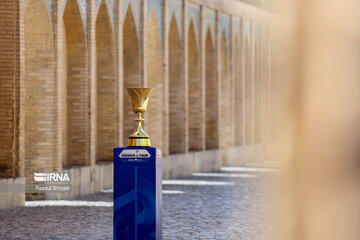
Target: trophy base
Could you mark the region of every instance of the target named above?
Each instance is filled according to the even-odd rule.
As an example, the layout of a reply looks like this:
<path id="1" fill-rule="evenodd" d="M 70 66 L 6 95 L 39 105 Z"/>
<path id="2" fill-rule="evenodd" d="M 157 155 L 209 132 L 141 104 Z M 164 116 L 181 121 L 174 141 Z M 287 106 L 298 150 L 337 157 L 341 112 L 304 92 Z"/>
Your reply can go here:
<path id="1" fill-rule="evenodd" d="M 151 143 L 149 138 L 129 138 L 128 141 L 128 145 L 126 146 L 131 147 L 151 147 Z"/>

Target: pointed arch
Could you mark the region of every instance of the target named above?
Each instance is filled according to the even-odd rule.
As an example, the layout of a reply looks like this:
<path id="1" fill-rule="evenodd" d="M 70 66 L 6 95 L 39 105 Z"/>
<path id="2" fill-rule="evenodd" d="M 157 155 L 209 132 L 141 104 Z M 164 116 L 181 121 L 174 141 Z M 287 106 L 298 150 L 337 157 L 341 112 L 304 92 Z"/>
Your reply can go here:
<path id="1" fill-rule="evenodd" d="M 206 35 L 205 58 L 206 64 L 206 68 L 205 72 L 206 76 L 206 149 L 215 149 L 219 147 L 218 116 L 218 96 L 216 74 L 217 74 L 216 69 L 216 58 L 214 44 L 212 37 L 211 29 L 209 28 Z"/>
<path id="2" fill-rule="evenodd" d="M 185 120 L 186 116 L 185 95 L 185 84 L 183 72 L 183 54 L 178 26 L 175 16 L 174 14 L 171 19 L 170 27 L 169 32 L 169 74 L 169 139 L 170 143 L 169 147 L 170 153 L 182 153 L 186 151 L 186 142 L 185 137 L 186 127 Z"/>
<path id="3" fill-rule="evenodd" d="M 220 105 L 221 103 L 220 112 L 220 119 L 221 125 L 220 123 L 221 128 L 220 133 L 221 135 L 220 140 L 221 138 L 220 147 L 223 148 L 228 147 L 230 144 L 232 132 L 230 127 L 231 121 L 231 94 L 230 71 L 229 51 L 225 32 L 222 33 L 220 44 Z"/>
<path id="4" fill-rule="evenodd" d="M 154 6 L 151 11 L 149 19 L 147 25 L 146 42 L 147 56 L 147 87 L 153 88 L 151 96 L 149 100 L 148 110 L 146 113 L 146 130 L 150 136 L 153 146 L 161 147 L 165 150 L 164 135 L 164 113 L 160 109 L 165 109 L 164 96 L 164 80 L 163 67 L 162 46 L 159 25 L 155 9 Z"/>
<path id="5" fill-rule="evenodd" d="M 137 87 L 142 87 L 141 75 L 140 56 L 139 43 L 135 21 L 132 8 L 130 4 L 127 10 L 123 25 L 123 74 L 124 88 Z M 128 140 L 128 137 L 135 128 L 134 120 L 134 114 L 132 111 L 130 100 L 126 92 L 124 92 L 123 97 L 123 134 L 123 143 L 126 144 Z"/>
<path id="6" fill-rule="evenodd" d="M 235 145 L 242 145 L 243 143 L 243 128 L 244 124 L 243 117 L 243 90 L 242 67 L 242 55 L 240 41 L 239 36 L 236 36 L 235 39 L 234 59 L 235 63 L 234 71 L 235 83 L 235 96 L 234 94 L 235 100 L 234 110 L 235 114 Z"/>
<path id="7" fill-rule="evenodd" d="M 245 138 L 246 144 L 253 144 L 253 71 L 252 56 L 252 52 L 250 40 L 248 36 L 246 38 L 245 36 L 244 47 L 244 68 L 245 100 Z"/>
<path id="8" fill-rule="evenodd" d="M 97 154 L 96 161 L 112 161 L 112 150 L 117 144 L 118 140 L 117 135 L 116 92 L 115 75 L 116 71 L 115 52 L 115 44 L 114 35 L 106 1 L 102 0 L 99 9 L 96 21 L 96 46 L 97 68 L 97 142 Z"/>
<path id="9" fill-rule="evenodd" d="M 76 0 L 68 0 L 66 4 L 63 16 L 63 20 L 66 39 L 66 67 L 67 71 L 66 76 L 66 137 L 66 157 L 65 166 L 84 165 L 87 163 L 87 134 L 86 134 L 88 110 L 87 103 L 87 83 L 86 54 L 86 46 L 85 33 L 79 7 Z"/>
<path id="10" fill-rule="evenodd" d="M 55 97 L 54 66 L 54 49 L 52 28 L 45 1 L 31 0 L 27 4 L 24 21 L 25 25 L 25 106 L 25 166 L 25 174 L 27 182 L 32 182 L 33 174 L 34 170 L 41 171 L 51 171 L 56 169 L 56 156 L 55 149 L 56 145 L 55 138 L 55 114 L 56 110 Z"/>
<path id="11" fill-rule="evenodd" d="M 203 99 L 202 93 L 201 68 L 200 57 L 197 38 L 196 37 L 195 29 L 193 20 L 191 19 L 188 31 L 188 77 L 189 85 L 188 89 L 189 105 L 189 114 L 188 112 L 189 120 L 189 151 L 199 150 L 203 150 L 203 143 L 204 139 L 203 134 L 203 103 L 202 105 Z"/>

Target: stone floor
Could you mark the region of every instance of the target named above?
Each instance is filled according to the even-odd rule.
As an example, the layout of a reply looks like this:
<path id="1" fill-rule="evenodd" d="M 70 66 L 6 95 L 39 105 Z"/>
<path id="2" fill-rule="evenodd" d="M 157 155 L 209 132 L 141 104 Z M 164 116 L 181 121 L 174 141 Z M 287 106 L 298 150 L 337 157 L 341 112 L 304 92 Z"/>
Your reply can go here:
<path id="1" fill-rule="evenodd" d="M 276 181 L 278 173 L 271 172 L 266 169 L 254 168 L 223 168 L 221 172 L 207 173 L 197 173 L 188 178 L 163 181 L 163 240 L 221 239 L 236 240 L 242 239 L 259 240 L 281 239 L 276 222 L 278 211 L 276 203 Z M 112 239 L 112 190 L 101 193 L 90 195 L 67 201 L 40 201 L 26 202 L 26 207 L 12 209 L 0 211 L 0 239 L 87 239 Z"/>

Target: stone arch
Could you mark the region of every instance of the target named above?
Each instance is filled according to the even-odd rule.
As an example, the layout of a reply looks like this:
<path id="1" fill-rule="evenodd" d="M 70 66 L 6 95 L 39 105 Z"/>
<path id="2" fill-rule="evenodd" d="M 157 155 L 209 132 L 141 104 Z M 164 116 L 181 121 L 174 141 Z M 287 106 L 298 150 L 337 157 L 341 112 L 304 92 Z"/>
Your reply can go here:
<path id="1" fill-rule="evenodd" d="M 229 51 L 225 32 L 224 31 L 221 38 L 220 47 L 220 103 L 221 105 L 219 110 L 221 122 L 220 139 L 221 139 L 220 146 L 222 148 L 228 147 L 230 144 L 232 134 L 230 125 L 231 123 L 231 111 L 232 106 L 230 106 L 231 102 L 231 89 L 230 74 L 229 69 L 230 71 Z"/>
<path id="2" fill-rule="evenodd" d="M 25 174 L 27 182 L 33 182 L 33 175 L 34 171 L 44 172 L 56 170 L 56 134 L 55 123 L 56 115 L 54 71 L 54 47 L 52 27 L 45 1 L 33 0 L 29 0 L 27 4 L 24 21 L 25 25 L 25 102 L 24 110 L 25 114 L 25 135 Z"/>
<path id="3" fill-rule="evenodd" d="M 203 104 L 201 73 L 200 54 L 193 20 L 191 20 L 188 31 L 188 77 L 189 85 L 188 89 L 189 105 L 189 125 L 189 151 L 199 150 L 203 150 L 203 143 L 204 139 L 203 134 Z"/>
<path id="4" fill-rule="evenodd" d="M 178 27 L 175 16 L 173 15 L 171 20 L 169 32 L 169 101 L 169 140 L 170 142 L 169 147 L 170 153 L 182 153 L 186 151 L 186 140 L 185 134 L 186 130 L 185 121 L 186 117 L 185 94 L 185 84 L 183 72 L 183 54 L 180 37 L 180 33 Z"/>
<path id="5" fill-rule="evenodd" d="M 115 52 L 115 43 L 112 25 L 107 5 L 105 0 L 103 0 L 100 5 L 96 21 L 96 46 L 97 68 L 97 146 L 97 161 L 112 161 L 112 149 L 116 146 L 118 141 L 117 136 L 116 92 L 115 75 L 116 71 Z"/>
<path id="6" fill-rule="evenodd" d="M 135 21 L 131 5 L 129 5 L 125 18 L 123 25 L 123 73 L 124 89 L 132 87 L 142 87 L 141 74 L 141 69 L 139 43 Z M 128 95 L 126 91 L 124 91 L 123 96 L 124 103 L 123 108 L 123 143 L 127 145 L 128 137 L 134 129 L 135 129 L 136 125 L 134 121 L 135 116 L 132 110 L 131 103 Z"/>
<path id="7" fill-rule="evenodd" d="M 252 54 L 250 41 L 247 36 L 245 39 L 244 46 L 244 70 L 245 100 L 245 140 L 246 144 L 253 144 L 253 78 L 252 80 L 253 76 Z"/>
<path id="8" fill-rule="evenodd" d="M 66 57 L 66 132 L 66 155 L 65 166 L 84 165 L 87 163 L 87 132 L 86 134 L 88 109 L 87 104 L 87 83 L 86 54 L 86 46 L 85 33 L 79 7 L 76 0 L 68 0 L 66 4 L 63 16 L 63 20 L 65 33 Z"/>
<path id="9" fill-rule="evenodd" d="M 164 135 L 164 114 L 162 110 L 165 108 L 164 97 L 164 81 L 163 64 L 162 47 L 160 31 L 156 14 L 154 6 L 151 11 L 149 19 L 147 24 L 146 41 L 147 47 L 146 45 L 147 53 L 146 51 L 147 65 L 147 87 L 153 88 L 151 95 L 149 99 L 148 111 L 146 113 L 146 132 L 150 135 L 152 144 L 154 146 L 161 147 L 165 150 Z"/>
<path id="10" fill-rule="evenodd" d="M 262 97 L 261 91 L 262 93 L 261 84 L 262 86 L 261 79 L 261 53 L 260 48 L 261 48 L 260 44 L 259 37 L 257 37 L 254 42 L 254 60 L 253 58 L 254 66 L 254 119 L 254 143 L 258 144 L 261 143 L 262 134 L 261 113 L 261 107 L 262 109 L 261 102 Z"/>
<path id="11" fill-rule="evenodd" d="M 205 112 L 206 118 L 206 149 L 215 149 L 219 147 L 218 143 L 219 141 L 218 134 L 219 136 L 218 127 L 218 96 L 216 74 L 216 58 L 214 44 L 212 37 L 211 29 L 208 29 L 206 36 L 205 56 L 206 66 L 205 76 L 206 80 L 206 114 Z"/>
<path id="12" fill-rule="evenodd" d="M 235 95 L 234 93 L 235 101 L 234 109 L 235 115 L 235 145 L 242 145 L 243 143 L 243 90 L 242 67 L 242 58 L 241 47 L 240 43 L 239 36 L 236 36 L 235 41 L 234 57 L 235 65 L 234 71 L 235 83 Z"/>

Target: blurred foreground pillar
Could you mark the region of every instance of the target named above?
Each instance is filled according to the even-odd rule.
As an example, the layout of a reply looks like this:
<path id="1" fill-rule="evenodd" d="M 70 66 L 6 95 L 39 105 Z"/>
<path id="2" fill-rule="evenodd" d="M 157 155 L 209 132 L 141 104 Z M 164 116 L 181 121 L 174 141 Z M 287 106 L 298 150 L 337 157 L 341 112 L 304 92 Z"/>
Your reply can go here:
<path id="1" fill-rule="evenodd" d="M 294 10 L 296 55 L 294 76 L 296 80 L 293 97 L 293 104 L 289 112 L 293 115 L 294 130 L 294 142 L 292 154 L 293 166 L 292 175 L 294 179 L 292 187 L 295 218 L 292 231 L 293 235 L 291 239 L 302 240 L 356 240 L 360 239 L 360 90 L 360 1 L 354 0 L 333 1 L 319 0 L 298 0 Z"/>

